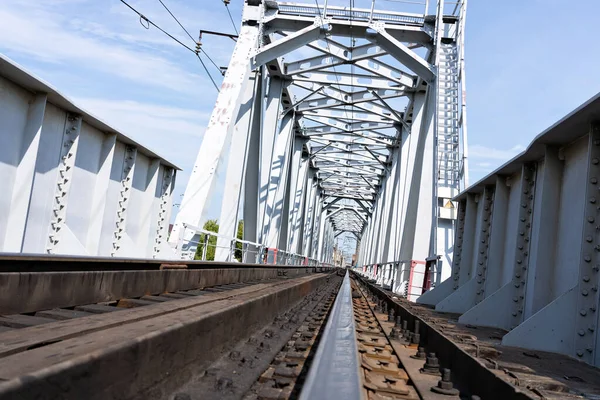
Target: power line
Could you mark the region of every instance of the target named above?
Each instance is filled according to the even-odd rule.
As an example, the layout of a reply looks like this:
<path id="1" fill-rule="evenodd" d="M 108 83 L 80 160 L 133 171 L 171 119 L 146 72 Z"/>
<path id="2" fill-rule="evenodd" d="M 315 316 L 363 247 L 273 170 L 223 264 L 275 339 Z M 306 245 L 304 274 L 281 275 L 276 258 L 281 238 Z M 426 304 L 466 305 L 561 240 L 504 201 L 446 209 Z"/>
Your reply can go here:
<path id="1" fill-rule="evenodd" d="M 153 26 L 167 36 L 182 46 L 186 49 L 195 54 L 201 63 L 206 73 L 217 91 L 218 92 L 220 91 L 218 86 L 211 75 L 202 59 L 200 57 L 197 51 L 188 46 L 166 31 L 149 19 L 129 4 L 124 0 L 120 0 L 121 2 L 134 12 L 140 17 L 140 21 L 144 21 L 148 24 Z M 180 23 L 171 12 L 167 9 L 169 12 L 178 23 Z M 180 24 L 181 27 L 189 34 L 185 28 Z M 207 54 L 204 52 L 205 56 Z M 159 0 L 162 3 L 163 2 Z"/>
<path id="2" fill-rule="evenodd" d="M 162 0 L 158 0 L 161 4 L 177 23 L 185 32 L 191 40 L 195 43 L 197 47 L 195 52 L 197 56 L 200 51 L 202 51 L 204 54 L 217 69 L 221 75 L 224 75 L 220 68 L 218 66 L 206 52 L 199 49 L 198 42 L 197 42 L 188 31 L 177 18 L 164 3 Z M 198 57 L 202 64 L 204 65 L 204 62 Z M 211 79 L 212 81 L 212 77 L 211 75 Z M 214 80 L 213 83 L 214 85 Z"/>
<path id="3" fill-rule="evenodd" d="M 158 0 L 161 4 L 172 17 L 185 32 L 190 38 L 192 41 L 196 42 L 196 41 L 187 30 L 180 22 L 175 16 L 163 2 L 162 0 Z"/>
<path id="4" fill-rule="evenodd" d="M 188 50 L 195 53 L 195 50 L 194 50 L 161 28 L 138 11 L 130 5 L 125 1 L 123 0 L 119 0 L 137 14 L 140 18 L 140 19 L 145 21 L 149 24 L 153 26 L 172 39 L 181 45 Z"/>
<path id="5" fill-rule="evenodd" d="M 237 35 L 239 35 L 235 23 L 233 19 L 230 11 L 228 7 L 230 0 L 222 0 L 229 15 L 233 28 Z"/>

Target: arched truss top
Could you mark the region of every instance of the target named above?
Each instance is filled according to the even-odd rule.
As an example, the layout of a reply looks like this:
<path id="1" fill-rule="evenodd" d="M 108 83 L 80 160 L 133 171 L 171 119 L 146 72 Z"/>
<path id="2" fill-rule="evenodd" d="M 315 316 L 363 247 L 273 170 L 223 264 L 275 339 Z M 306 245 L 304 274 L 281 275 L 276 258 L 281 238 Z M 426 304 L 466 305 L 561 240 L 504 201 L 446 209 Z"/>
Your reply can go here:
<path id="1" fill-rule="evenodd" d="M 403 130 L 408 134 L 412 121 L 412 94 L 426 89 L 427 83 L 435 79 L 435 69 L 432 64 L 435 20 L 422 14 L 339 7 L 325 8 L 321 5 L 266 1 L 264 5 L 264 14 L 261 20 L 262 44 L 251 59 L 252 68 L 258 68 L 264 65 L 270 76 L 282 78 L 287 82 L 286 97 L 291 100 L 283 103 L 282 115 L 293 112 L 297 118 L 296 135 L 306 139 L 305 150 L 309 155 L 311 167 L 315 168 L 324 201 L 324 207 L 336 231 L 348 231 L 360 236 L 370 216 L 384 179 L 390 172 L 393 149 L 400 144 Z"/>

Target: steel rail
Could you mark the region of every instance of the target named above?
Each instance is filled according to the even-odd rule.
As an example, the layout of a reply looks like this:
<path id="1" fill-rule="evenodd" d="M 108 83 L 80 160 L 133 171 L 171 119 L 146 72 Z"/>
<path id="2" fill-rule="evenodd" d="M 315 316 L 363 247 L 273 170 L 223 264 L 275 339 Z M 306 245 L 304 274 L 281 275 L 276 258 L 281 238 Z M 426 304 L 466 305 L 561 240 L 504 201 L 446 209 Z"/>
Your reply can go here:
<path id="1" fill-rule="evenodd" d="M 361 379 L 359 370 L 358 353 L 355 329 L 351 287 L 349 274 L 346 273 L 339 292 L 324 330 L 322 338 L 314 358 L 308 375 L 300 395 L 300 400 L 312 400 L 342 398 L 346 400 L 361 400 Z"/>

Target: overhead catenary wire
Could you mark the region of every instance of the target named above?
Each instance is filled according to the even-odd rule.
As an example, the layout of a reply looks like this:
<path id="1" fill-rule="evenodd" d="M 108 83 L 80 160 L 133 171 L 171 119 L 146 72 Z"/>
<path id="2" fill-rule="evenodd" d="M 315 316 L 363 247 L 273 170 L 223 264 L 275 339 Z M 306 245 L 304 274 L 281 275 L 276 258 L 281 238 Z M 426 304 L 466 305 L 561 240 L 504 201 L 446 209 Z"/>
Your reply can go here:
<path id="1" fill-rule="evenodd" d="M 192 36 L 189 32 L 178 19 L 170 10 L 165 4 L 162 0 L 158 0 L 160 3 L 171 16 L 183 30 L 192 41 L 196 44 L 197 44 L 197 42 Z M 221 75 L 224 75 L 222 71 L 219 67 L 207 53 L 201 49 L 197 49 L 196 53 L 201 52 L 202 52 L 217 69 Z M 199 58 L 202 63 L 204 62 Z"/>
<path id="2" fill-rule="evenodd" d="M 230 0 L 222 0 L 223 3 L 226 9 L 230 19 L 235 32 L 236 32 L 236 35 L 240 35 L 239 34 L 234 21 L 232 17 L 231 13 L 228 7 Z"/>
<path id="3" fill-rule="evenodd" d="M 176 42 L 182 46 L 186 49 L 195 54 L 212 83 L 216 90 L 219 92 L 219 88 L 202 59 L 200 57 L 199 52 L 191 48 L 156 24 L 136 9 L 129 4 L 124 0 L 120 0 L 121 2 L 134 12 L 140 17 L 140 21 L 145 21 L 149 25 L 151 25 Z M 173 14 L 169 11 L 173 18 L 177 20 Z M 161 4 L 165 5 L 161 1 Z M 186 33 L 190 34 L 186 30 Z M 185 28 L 181 27 L 185 30 Z"/>

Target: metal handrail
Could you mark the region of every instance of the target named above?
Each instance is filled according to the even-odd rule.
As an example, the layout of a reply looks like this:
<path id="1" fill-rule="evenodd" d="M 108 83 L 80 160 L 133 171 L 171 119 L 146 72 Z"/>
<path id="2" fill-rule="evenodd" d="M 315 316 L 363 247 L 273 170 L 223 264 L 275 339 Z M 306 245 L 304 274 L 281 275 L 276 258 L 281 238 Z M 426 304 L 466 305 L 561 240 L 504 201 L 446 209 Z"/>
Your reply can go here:
<path id="1" fill-rule="evenodd" d="M 198 246 L 202 243 L 203 247 L 201 256 L 201 260 L 207 261 L 207 252 L 208 248 L 224 248 L 229 249 L 230 255 L 235 258 L 235 251 L 241 251 L 241 263 L 284 265 L 298 265 L 328 267 L 334 267 L 330 264 L 321 262 L 319 260 L 302 255 L 275 248 L 270 248 L 262 244 L 224 235 L 188 224 L 183 224 L 183 231 L 190 230 L 197 234 L 203 234 L 204 238 L 203 242 L 191 239 L 187 240 L 178 247 L 182 249 L 181 256 L 182 259 L 191 259 L 196 255 Z M 210 243 L 210 237 L 223 238 L 230 242 L 230 246 L 220 246 Z M 242 243 L 242 249 L 237 248 L 236 243 Z M 249 254 L 254 256 L 248 257 Z"/>

